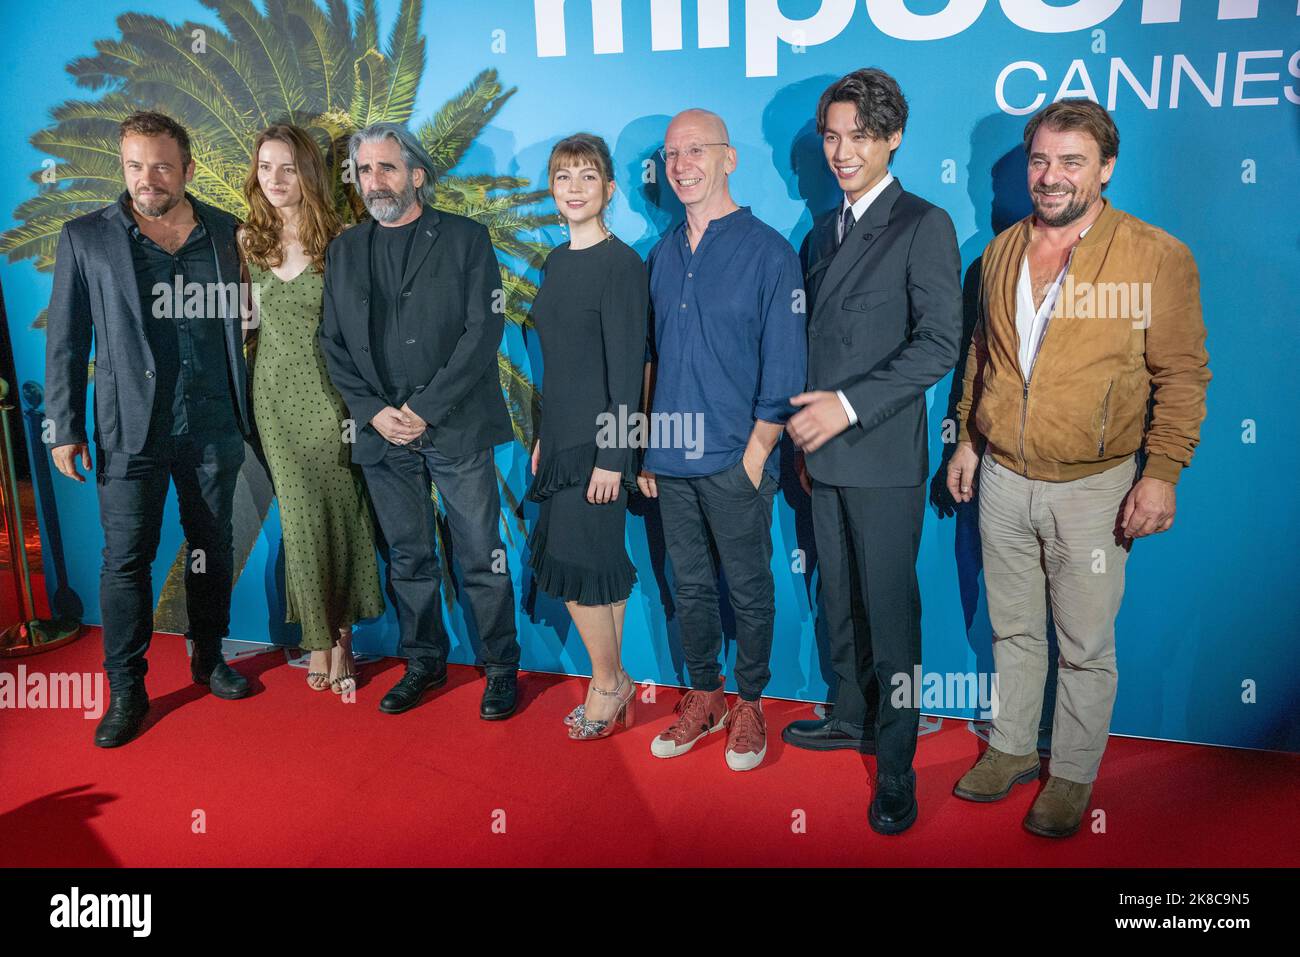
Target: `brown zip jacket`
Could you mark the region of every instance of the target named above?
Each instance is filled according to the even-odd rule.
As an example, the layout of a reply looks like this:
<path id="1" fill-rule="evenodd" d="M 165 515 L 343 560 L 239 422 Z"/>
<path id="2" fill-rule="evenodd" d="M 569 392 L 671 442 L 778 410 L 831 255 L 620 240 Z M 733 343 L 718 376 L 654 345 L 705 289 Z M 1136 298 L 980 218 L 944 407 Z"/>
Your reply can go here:
<path id="1" fill-rule="evenodd" d="M 1187 247 L 1167 233 L 1117 209 L 1103 199 L 1104 209 L 1077 246 L 1028 380 L 1021 369 L 1016 324 L 1016 287 L 1032 229 L 1032 215 L 1001 233 L 985 248 L 981 269 L 980 310 L 966 364 L 957 417 L 960 441 L 971 441 L 977 452 L 988 450 L 996 462 L 1034 480 L 1067 481 L 1104 471 L 1143 448 L 1147 454 L 1143 475 L 1177 483 L 1181 470 L 1190 463 L 1206 411 L 1205 396 L 1210 379 L 1196 265 Z"/>

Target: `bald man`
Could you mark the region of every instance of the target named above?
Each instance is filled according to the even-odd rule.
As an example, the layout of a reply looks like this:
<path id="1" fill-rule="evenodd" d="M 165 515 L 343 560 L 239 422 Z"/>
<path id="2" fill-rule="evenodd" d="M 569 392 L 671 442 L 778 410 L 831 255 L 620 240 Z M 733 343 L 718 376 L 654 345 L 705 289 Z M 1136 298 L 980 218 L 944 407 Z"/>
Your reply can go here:
<path id="1" fill-rule="evenodd" d="M 677 720 L 651 743 L 652 754 L 663 759 L 683 755 L 708 734 L 727 728 L 726 764 L 735 771 L 757 768 L 766 753 L 766 730 L 760 699 L 768 679 L 774 615 L 771 518 L 778 473 L 778 441 L 792 408 L 788 399 L 804 389 L 807 351 L 800 261 L 787 239 L 732 200 L 728 182 L 738 160 L 721 117 L 704 110 L 687 110 L 671 120 L 661 152 L 669 185 L 685 207 L 686 221 L 661 239 L 649 256 L 652 314 L 646 366 L 647 402 L 653 421 L 680 423 L 667 445 L 648 448 L 639 481 L 643 494 L 659 498 L 664 535 L 675 584 L 675 601 L 691 687 L 677 705 Z M 718 663 L 722 645 L 716 554 L 725 575 L 735 620 L 735 675 L 740 697 L 729 708 Z"/>

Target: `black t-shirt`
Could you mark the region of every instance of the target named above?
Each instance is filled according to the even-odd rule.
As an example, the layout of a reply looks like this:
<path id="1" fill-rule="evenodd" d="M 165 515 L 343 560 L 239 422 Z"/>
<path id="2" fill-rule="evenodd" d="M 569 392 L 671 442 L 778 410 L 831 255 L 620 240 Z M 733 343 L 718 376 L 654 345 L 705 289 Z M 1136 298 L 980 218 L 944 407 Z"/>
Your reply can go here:
<path id="1" fill-rule="evenodd" d="M 372 230 L 370 247 L 371 267 L 370 322 L 373 354 L 381 381 L 388 392 L 386 398 L 398 407 L 408 400 L 414 389 L 407 376 L 403 358 L 404 340 L 398 325 L 397 304 L 401 296 L 402 280 L 419 223 L 418 219 L 402 226 L 388 227 L 377 223 Z"/>

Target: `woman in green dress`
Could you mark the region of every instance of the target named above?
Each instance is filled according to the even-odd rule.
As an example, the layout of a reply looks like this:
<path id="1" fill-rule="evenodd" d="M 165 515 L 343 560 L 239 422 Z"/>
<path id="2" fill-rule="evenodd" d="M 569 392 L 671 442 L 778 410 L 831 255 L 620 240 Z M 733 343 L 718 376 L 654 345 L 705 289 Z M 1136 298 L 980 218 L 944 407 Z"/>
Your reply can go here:
<path id="1" fill-rule="evenodd" d="M 333 207 L 321 151 L 306 132 L 292 125 L 272 125 L 259 136 L 243 190 L 250 212 L 238 235 L 253 287 L 257 340 L 252 373 L 253 417 L 279 503 L 285 558 L 286 621 L 301 623 L 301 648 L 310 651 L 307 682 L 312 689 L 347 694 L 355 690 L 355 663 L 350 649 L 352 623 L 385 613 L 385 604 L 378 573 L 372 522 L 362 480 L 350 466 L 348 412 L 329 378 L 315 336 L 322 314 L 323 274 L 326 246 L 342 229 Z"/>

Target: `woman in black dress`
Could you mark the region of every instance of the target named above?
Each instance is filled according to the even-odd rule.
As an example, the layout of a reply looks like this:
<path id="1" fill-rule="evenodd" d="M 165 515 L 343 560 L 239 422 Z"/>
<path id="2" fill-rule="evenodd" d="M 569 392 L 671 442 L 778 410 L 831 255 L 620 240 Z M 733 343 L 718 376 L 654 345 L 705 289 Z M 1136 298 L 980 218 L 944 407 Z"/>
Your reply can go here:
<path id="1" fill-rule="evenodd" d="M 636 488 L 637 452 L 619 430 L 640 407 L 648 305 L 647 274 L 638 254 L 607 230 L 602 214 L 614 191 L 612 159 L 602 138 L 578 133 L 555 144 L 549 162 L 550 189 L 571 238 L 549 253 L 532 312 L 541 340 L 543 363 L 541 435 L 532 453 L 533 482 L 527 497 L 541 504 L 539 518 L 529 538 L 530 562 L 542 591 L 564 600 L 591 659 L 593 674 L 585 701 L 564 719 L 573 740 L 599 739 L 631 723 L 636 688 L 620 661 L 625 604 L 637 575 L 623 545 L 627 495 Z"/>

